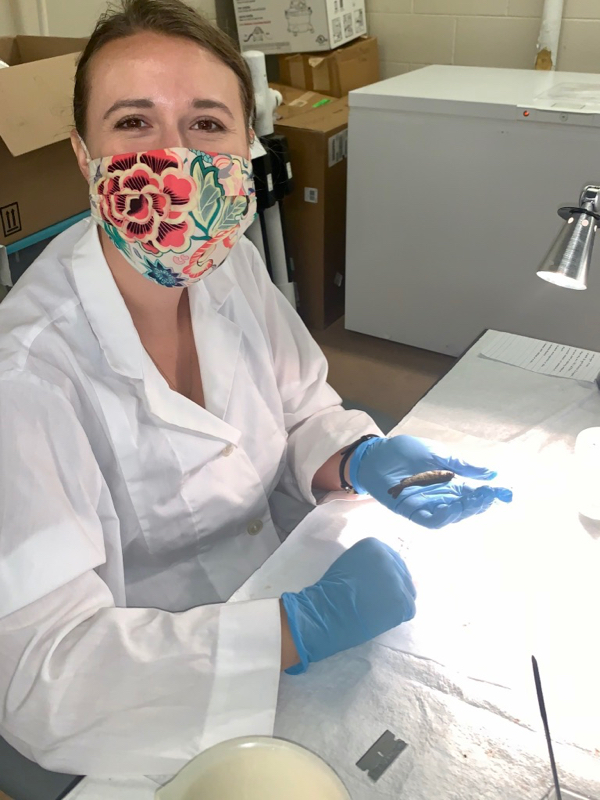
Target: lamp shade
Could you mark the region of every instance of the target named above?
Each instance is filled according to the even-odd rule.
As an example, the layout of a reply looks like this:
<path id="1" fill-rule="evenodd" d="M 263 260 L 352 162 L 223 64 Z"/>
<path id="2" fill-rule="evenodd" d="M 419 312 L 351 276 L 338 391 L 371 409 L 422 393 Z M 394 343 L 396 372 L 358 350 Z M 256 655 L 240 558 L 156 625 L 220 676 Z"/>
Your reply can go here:
<path id="1" fill-rule="evenodd" d="M 558 286 L 578 290 L 585 290 L 587 286 L 587 279 L 593 251 L 594 240 L 598 224 L 595 216 L 584 211 L 574 209 L 551 247 L 537 272 L 539 277 Z"/>

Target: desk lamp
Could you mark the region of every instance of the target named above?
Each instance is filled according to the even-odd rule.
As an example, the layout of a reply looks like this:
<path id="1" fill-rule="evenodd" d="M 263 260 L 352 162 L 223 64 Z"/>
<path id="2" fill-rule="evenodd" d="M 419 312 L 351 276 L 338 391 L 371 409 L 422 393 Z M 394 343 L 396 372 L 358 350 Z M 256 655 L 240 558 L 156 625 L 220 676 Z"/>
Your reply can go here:
<path id="1" fill-rule="evenodd" d="M 585 290 L 587 286 L 587 279 L 592 256 L 594 241 L 600 219 L 600 185 L 587 185 L 583 190 L 577 207 L 563 207 L 558 210 L 559 216 L 565 220 L 565 224 L 559 233 L 539 268 L 536 274 L 541 278 L 558 286 L 578 290 Z M 600 390 L 600 373 L 595 380 Z"/>
<path id="2" fill-rule="evenodd" d="M 577 207 L 563 207 L 558 210 L 559 216 L 565 220 L 565 224 L 555 240 L 537 272 L 539 277 L 558 286 L 578 290 L 585 290 L 587 286 L 587 278 L 593 250 L 594 240 L 600 218 L 600 186 L 589 185 L 584 188 Z"/>

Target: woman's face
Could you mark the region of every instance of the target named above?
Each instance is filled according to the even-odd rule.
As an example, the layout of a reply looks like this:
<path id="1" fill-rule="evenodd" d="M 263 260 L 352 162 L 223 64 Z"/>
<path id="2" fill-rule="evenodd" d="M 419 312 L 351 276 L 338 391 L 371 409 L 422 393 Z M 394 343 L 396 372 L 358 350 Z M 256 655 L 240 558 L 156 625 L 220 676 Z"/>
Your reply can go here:
<path id="1" fill-rule="evenodd" d="M 92 158 L 172 147 L 180 147 L 249 157 L 248 135 L 237 77 L 233 71 L 210 53 L 190 40 L 145 32 L 112 42 L 103 47 L 91 61 L 88 76 L 88 98 L 86 143 Z M 87 179 L 87 157 L 75 133 L 71 139 L 82 171 Z"/>

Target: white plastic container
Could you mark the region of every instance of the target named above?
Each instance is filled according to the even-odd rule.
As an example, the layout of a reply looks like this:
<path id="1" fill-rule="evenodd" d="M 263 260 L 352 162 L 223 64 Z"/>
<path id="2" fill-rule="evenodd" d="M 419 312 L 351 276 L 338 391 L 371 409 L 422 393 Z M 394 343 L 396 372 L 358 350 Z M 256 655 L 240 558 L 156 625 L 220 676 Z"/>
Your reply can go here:
<path id="1" fill-rule="evenodd" d="M 248 737 L 231 740 L 217 745 L 202 753 L 194 759 L 168 784 L 156 793 L 155 800 L 352 800 L 341 781 L 329 766 L 316 755 L 294 743 L 270 737 Z"/>
<path id="2" fill-rule="evenodd" d="M 600 426 L 582 430 L 577 437 L 575 445 L 575 489 L 579 513 L 593 520 L 600 520 Z"/>

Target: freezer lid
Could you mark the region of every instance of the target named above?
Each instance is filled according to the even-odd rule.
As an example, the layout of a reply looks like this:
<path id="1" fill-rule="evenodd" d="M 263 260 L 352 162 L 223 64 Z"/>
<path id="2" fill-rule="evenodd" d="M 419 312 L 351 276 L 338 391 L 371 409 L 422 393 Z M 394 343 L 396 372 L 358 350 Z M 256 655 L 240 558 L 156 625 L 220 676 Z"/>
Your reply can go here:
<path id="1" fill-rule="evenodd" d="M 543 119 L 544 112 L 555 113 L 565 112 L 588 117 L 585 124 L 590 124 L 595 117 L 600 117 L 600 75 L 596 74 L 452 66 L 430 66 L 352 91 L 349 96 L 350 108 L 366 108 L 374 110 L 403 111 L 408 110 L 435 113 L 465 114 L 471 116 L 515 118 L 515 110 L 537 109 L 540 113 L 535 117 Z"/>

